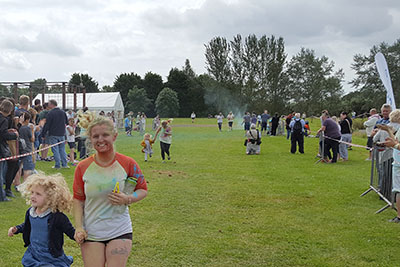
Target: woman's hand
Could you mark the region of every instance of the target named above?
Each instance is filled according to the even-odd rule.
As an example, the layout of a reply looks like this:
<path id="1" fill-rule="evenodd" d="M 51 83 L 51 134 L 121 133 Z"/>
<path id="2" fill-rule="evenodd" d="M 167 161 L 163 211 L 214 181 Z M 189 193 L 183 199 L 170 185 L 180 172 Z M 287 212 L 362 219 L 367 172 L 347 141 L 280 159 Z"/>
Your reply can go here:
<path id="1" fill-rule="evenodd" d="M 112 205 L 128 205 L 129 200 L 129 196 L 123 193 L 117 193 L 113 192 L 108 195 L 108 198 Z"/>
<path id="2" fill-rule="evenodd" d="M 394 139 L 395 138 L 389 137 L 388 138 L 387 137 L 383 143 L 386 147 L 393 147 L 397 144 L 399 143 Z"/>
<path id="3" fill-rule="evenodd" d="M 79 244 L 82 244 L 85 240 L 87 237 L 87 232 L 82 228 L 77 228 L 75 232 L 74 237 L 75 241 Z"/>
<path id="4" fill-rule="evenodd" d="M 10 237 L 15 236 L 13 235 L 17 232 L 17 228 L 14 226 L 12 227 L 10 227 L 8 231 L 8 236 Z"/>

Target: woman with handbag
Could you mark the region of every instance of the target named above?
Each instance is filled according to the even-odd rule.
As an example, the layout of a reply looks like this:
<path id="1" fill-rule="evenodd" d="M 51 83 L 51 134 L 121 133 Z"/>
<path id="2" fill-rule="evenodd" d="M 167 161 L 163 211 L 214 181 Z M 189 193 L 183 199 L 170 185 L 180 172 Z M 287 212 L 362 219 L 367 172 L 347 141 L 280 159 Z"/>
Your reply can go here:
<path id="1" fill-rule="evenodd" d="M 0 158 L 11 157 L 11 152 L 7 142 L 9 140 L 16 140 L 18 136 L 18 132 L 14 133 L 8 131 L 9 127 L 9 121 L 7 118 L 12 112 L 14 109 L 13 103 L 6 99 L 1 102 L 0 107 Z M 4 166 L 5 168 L 6 161 L 0 161 L 0 186 L 1 184 L 0 193 L 0 201 L 8 201 L 10 200 L 6 197 L 6 193 L 3 188 L 3 184 L 5 181 L 6 175 Z M 6 188 L 7 190 L 7 185 Z"/>
<path id="2" fill-rule="evenodd" d="M 260 132 L 256 128 L 256 123 L 255 125 L 254 123 L 250 125 L 250 131 L 249 129 L 246 133 L 246 137 L 247 139 L 245 140 L 246 152 L 247 155 L 256 154 L 256 155 L 260 154 L 261 136 Z"/>

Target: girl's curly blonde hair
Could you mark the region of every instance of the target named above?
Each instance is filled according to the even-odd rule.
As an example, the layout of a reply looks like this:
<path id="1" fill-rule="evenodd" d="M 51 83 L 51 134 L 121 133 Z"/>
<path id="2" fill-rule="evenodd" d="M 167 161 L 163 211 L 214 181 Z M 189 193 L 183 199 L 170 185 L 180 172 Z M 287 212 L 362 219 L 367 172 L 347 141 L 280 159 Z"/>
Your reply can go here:
<path id="1" fill-rule="evenodd" d="M 393 110 L 391 113 L 390 111 L 389 118 L 390 122 L 396 123 L 400 123 L 400 109 L 397 109 Z"/>
<path id="2" fill-rule="evenodd" d="M 31 175 L 27 178 L 25 182 L 21 184 L 18 188 L 23 196 L 24 196 L 28 205 L 31 205 L 31 200 L 30 200 L 32 188 L 38 186 L 42 187 L 47 196 L 46 199 L 46 207 L 50 209 L 53 212 L 61 211 L 59 212 L 70 212 L 72 205 L 72 196 L 69 189 L 67 184 L 64 178 L 61 174 L 47 175 L 40 171 L 39 173 Z"/>
<path id="3" fill-rule="evenodd" d="M 109 128 L 114 134 L 117 133 L 116 128 L 115 130 L 114 124 L 110 119 L 104 116 L 96 115 L 96 113 L 94 112 L 81 112 L 81 111 L 76 114 L 78 114 L 79 122 L 79 126 L 87 130 L 87 136 L 90 137 L 91 135 L 91 131 L 94 126 L 101 125 L 107 125 Z"/>

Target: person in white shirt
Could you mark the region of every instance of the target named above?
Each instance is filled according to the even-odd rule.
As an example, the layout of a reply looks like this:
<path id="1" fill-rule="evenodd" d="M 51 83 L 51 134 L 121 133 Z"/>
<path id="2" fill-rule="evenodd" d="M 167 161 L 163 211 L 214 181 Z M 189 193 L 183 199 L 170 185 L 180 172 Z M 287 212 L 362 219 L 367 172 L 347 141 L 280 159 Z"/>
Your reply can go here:
<path id="1" fill-rule="evenodd" d="M 228 124 L 229 131 L 232 131 L 232 128 L 234 120 L 234 116 L 232 112 L 229 112 L 228 116 L 227 114 Z"/>
<path id="2" fill-rule="evenodd" d="M 191 116 L 192 122 L 193 123 L 194 123 L 196 116 L 195 112 L 192 112 Z"/>
<path id="3" fill-rule="evenodd" d="M 219 115 L 216 116 L 218 125 L 219 131 L 222 132 L 222 126 L 224 115 L 223 117 L 222 112 L 220 112 Z"/>

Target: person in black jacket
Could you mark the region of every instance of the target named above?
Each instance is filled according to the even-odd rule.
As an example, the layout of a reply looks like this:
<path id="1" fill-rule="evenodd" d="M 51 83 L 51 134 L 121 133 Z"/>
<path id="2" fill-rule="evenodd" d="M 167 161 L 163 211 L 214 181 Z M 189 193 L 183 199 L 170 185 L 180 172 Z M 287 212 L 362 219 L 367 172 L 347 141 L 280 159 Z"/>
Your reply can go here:
<path id="1" fill-rule="evenodd" d="M 32 206 L 27 211 L 25 215 L 25 219 L 22 224 L 9 228 L 7 235 L 11 237 L 22 232 L 24 244 L 27 249 L 22 259 L 23 266 L 70 266 L 73 261 L 72 256 L 66 256 L 63 250 L 64 238 L 64 232 L 70 239 L 74 240 L 75 230 L 67 216 L 62 212 L 71 210 L 72 204 L 72 197 L 65 179 L 59 174 L 47 176 L 42 173 L 30 175 L 27 179 L 20 187 L 21 192 Z"/>
<path id="2" fill-rule="evenodd" d="M 352 119 L 349 117 L 347 112 L 342 112 L 340 115 L 340 119 L 341 119 L 339 123 L 341 130 L 341 141 L 347 142 L 350 143 L 352 142 Z M 344 143 L 340 143 L 339 146 L 339 154 L 343 161 L 347 161 L 348 159 L 348 150 L 349 146 L 348 145 Z"/>
<path id="3" fill-rule="evenodd" d="M 44 137 L 48 131 L 48 136 L 50 145 L 58 143 L 58 145 L 51 147 L 54 156 L 55 164 L 56 165 L 52 168 L 59 169 L 60 167 L 65 168 L 69 168 L 67 164 L 67 155 L 65 151 L 65 133 L 66 125 L 68 124 L 68 120 L 65 112 L 58 108 L 56 100 L 49 100 L 48 105 L 51 110 L 47 115 L 45 124 L 42 130 L 42 137 Z"/>
<path id="4" fill-rule="evenodd" d="M 0 105 L 0 158 L 2 159 L 11 156 L 11 152 L 7 142 L 9 140 L 16 140 L 18 136 L 18 133 L 13 133 L 8 131 L 9 127 L 9 121 L 7 118 L 12 112 L 14 108 L 14 104 L 5 98 Z M 6 193 L 3 188 L 3 184 L 5 180 L 6 176 L 4 167 L 7 161 L 0 161 L 0 201 L 8 201 L 10 200 L 6 197 Z"/>
<path id="5" fill-rule="evenodd" d="M 278 113 L 275 113 L 274 117 L 273 117 L 271 122 L 272 126 L 271 133 L 272 136 L 276 136 L 276 131 L 278 127 L 279 121 L 279 117 Z"/>

